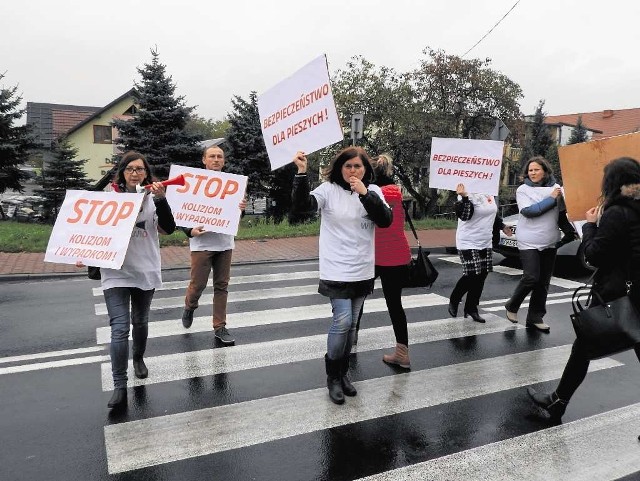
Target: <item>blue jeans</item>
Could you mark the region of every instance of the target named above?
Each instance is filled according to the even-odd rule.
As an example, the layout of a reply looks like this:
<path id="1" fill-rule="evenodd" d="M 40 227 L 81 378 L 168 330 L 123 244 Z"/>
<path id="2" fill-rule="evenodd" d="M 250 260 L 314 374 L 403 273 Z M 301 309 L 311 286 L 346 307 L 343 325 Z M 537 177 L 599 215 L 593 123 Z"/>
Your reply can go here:
<path id="1" fill-rule="evenodd" d="M 327 350 L 328 358 L 334 360 L 342 359 L 350 354 L 355 334 L 358 317 L 366 296 L 362 296 L 354 299 L 344 299 L 330 298 L 333 315 L 332 323 L 329 329 L 327 343 Z"/>
<path id="2" fill-rule="evenodd" d="M 118 287 L 104 290 L 104 296 L 110 320 L 111 336 L 110 353 L 114 388 L 127 388 L 128 343 L 130 322 L 133 326 L 132 334 L 133 342 L 133 359 L 141 359 L 146 348 L 148 329 L 148 319 L 151 302 L 154 294 L 154 290 L 143 290 L 132 287 Z"/>

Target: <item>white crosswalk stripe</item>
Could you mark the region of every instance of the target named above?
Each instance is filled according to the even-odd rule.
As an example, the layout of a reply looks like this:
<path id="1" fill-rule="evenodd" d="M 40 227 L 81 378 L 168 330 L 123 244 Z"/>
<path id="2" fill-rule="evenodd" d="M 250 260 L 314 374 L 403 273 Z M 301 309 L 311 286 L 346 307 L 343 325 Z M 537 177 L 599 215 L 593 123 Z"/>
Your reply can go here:
<path id="1" fill-rule="evenodd" d="M 326 334 L 292 338 L 275 341 L 236 346 L 232 349 L 212 349 L 145 358 L 150 373 L 147 379 L 135 379 L 132 368 L 129 371 L 130 385 L 137 386 L 243 370 L 313 359 L 321 359 L 326 351 Z M 487 324 L 465 322 L 451 318 L 413 323 L 409 325 L 409 335 L 413 343 L 433 342 L 437 340 L 450 339 L 523 328 L 524 326 L 513 324 L 500 317 L 490 314 L 486 316 Z M 361 329 L 357 349 L 359 353 L 390 347 L 394 332 L 390 326 L 377 328 Z M 113 390 L 110 364 L 106 363 L 101 366 L 103 391 Z"/>
<path id="2" fill-rule="evenodd" d="M 640 403 L 563 425 L 494 443 L 414 465 L 363 478 L 362 481 L 447 481 L 455 479 L 479 480 L 484 479 L 504 480 L 511 479 L 533 479 L 585 481 L 590 480 L 596 481 L 616 478 L 630 475 L 640 470 L 640 457 L 638 453 L 637 434 L 640 430 Z M 530 459 L 549 460 L 549 462 L 532 463 Z M 585 443 L 589 439 L 597 439 L 598 443 Z"/>
<path id="3" fill-rule="evenodd" d="M 323 365 L 332 306 L 317 294 L 317 263 L 303 262 L 296 273 L 281 273 L 277 264 L 256 273 L 244 268 L 231 282 L 244 288 L 230 291 L 229 299 L 234 311 L 227 315 L 227 324 L 239 345 L 215 349 L 206 347 L 213 341 L 210 308 L 201 309 L 189 330 L 169 310 L 183 307 L 186 280 L 165 282 L 153 302 L 152 320 L 149 324 L 149 343 L 163 343 L 160 355 L 148 349 L 145 361 L 150 373 L 146 379 L 136 379 L 130 364 L 128 388 L 152 399 L 153 414 L 137 404 L 134 419 L 123 418 L 104 426 L 104 444 L 109 475 L 138 471 L 142 477 L 174 479 L 171 475 L 154 471 L 159 466 L 174 469 L 187 479 L 211 478 L 213 466 L 231 468 L 228 479 L 334 479 L 330 471 L 297 472 L 261 478 L 236 466 L 253 463 L 250 453 L 258 446 L 277 464 L 287 458 L 279 443 L 314 443 L 326 436 L 340 436 L 335 431 L 428 412 L 434 423 L 446 423 L 437 418 L 443 407 L 482 398 L 512 401 L 522 396 L 522 387 L 559 379 L 571 350 L 571 339 L 544 344 L 555 338 L 525 331 L 524 321 L 514 325 L 504 317 L 505 292 L 483 299 L 479 306 L 486 323 L 478 323 L 462 317 L 442 317 L 449 302 L 447 290 L 410 290 L 403 297 L 403 306 L 412 312 L 408 327 L 412 362 L 430 352 L 438 362 L 416 362 L 412 371 L 394 369 L 381 362 L 382 352 L 390 352 L 395 344 L 392 325 L 371 326 L 365 322 L 360 330 L 356 358 L 360 378 L 354 384 L 359 393 L 340 406 L 330 403 L 323 378 L 301 389 L 293 377 L 287 391 L 256 389 L 256 393 L 220 394 L 213 403 L 205 400 L 210 391 L 199 391 L 199 405 L 188 402 L 192 382 L 207 386 L 209 377 L 215 391 L 218 378 L 230 384 L 244 376 L 248 379 L 265 376 L 264 383 L 281 371 L 301 373 L 311 364 Z M 385 440 L 376 452 L 399 449 L 393 465 L 358 473 L 339 466 L 336 479 L 397 480 L 517 479 L 525 480 L 548 479 L 610 480 L 640 472 L 637 437 L 640 432 L 640 403 L 577 419 L 559 427 L 545 424 L 474 447 L 456 449 L 456 441 L 444 439 L 438 445 L 447 453 L 429 460 L 429 445 L 420 448 L 428 454 L 415 459 L 403 451 L 408 445 Z M 588 376 L 613 376 L 627 368 L 621 361 L 608 357 L 591 362 Z M 548 305 L 569 304 L 571 291 L 579 282 L 554 277 L 556 291 L 549 294 Z M 101 391 L 112 391 L 111 367 L 107 356 L 92 356 L 100 359 Z M 243 334 L 287 325 L 270 338 L 253 342 L 242 342 Z M 388 319 L 386 301 L 380 297 L 367 299 L 364 313 L 377 313 Z M 158 392 L 176 391 L 184 403 L 165 409 Z M 96 328 L 96 350 L 109 349 L 110 328 Z M 322 467 L 333 454 L 326 445 L 309 447 Z M 494 275 L 505 275 L 510 283 L 522 271 L 497 265 Z M 431 256 L 439 262 L 459 263 L 458 256 Z M 201 300 L 201 306 L 212 305 L 210 287 Z M 95 302 L 96 315 L 106 315 L 105 303 Z M 277 308 L 255 309 L 263 299 Z M 374 446 L 384 433 L 375 432 Z M 535 464 L 531 458 L 554 461 Z M 93 289 L 94 297 L 101 294 L 101 289 Z M 523 321 L 528 304 L 523 303 Z M 7 359 L 6 364 L 22 361 Z M 284 287 L 273 284 L 287 281 Z"/>
<path id="4" fill-rule="evenodd" d="M 326 303 L 304 306 L 237 313 L 227 314 L 227 325 L 237 327 L 251 327 L 263 325 L 318 319 L 327 320 L 331 318 L 331 306 Z M 195 317 L 192 325 L 188 330 L 183 327 L 180 319 L 149 322 L 149 338 L 172 336 L 191 333 L 212 331 L 211 316 L 210 316 Z M 448 299 L 440 295 L 428 293 L 430 294 L 416 295 L 403 297 L 403 305 L 407 308 L 425 307 L 448 304 Z M 365 303 L 365 313 L 382 312 L 387 310 L 385 299 L 372 299 Z M 104 327 L 96 329 L 97 344 L 109 343 L 110 339 L 110 328 Z"/>
<path id="5" fill-rule="evenodd" d="M 446 366 L 425 371 L 418 371 L 355 383 L 359 393 L 353 400 L 339 407 L 327 402 L 325 388 L 223 406 L 119 424 L 105 427 L 105 438 L 110 474 L 242 447 L 300 434 L 399 413 L 553 379 L 559 377 L 570 346 L 559 347 Z M 621 365 L 615 361 L 606 359 L 592 363 L 591 370 L 606 369 Z M 218 421 L 222 418 L 228 420 L 224 425 Z"/>

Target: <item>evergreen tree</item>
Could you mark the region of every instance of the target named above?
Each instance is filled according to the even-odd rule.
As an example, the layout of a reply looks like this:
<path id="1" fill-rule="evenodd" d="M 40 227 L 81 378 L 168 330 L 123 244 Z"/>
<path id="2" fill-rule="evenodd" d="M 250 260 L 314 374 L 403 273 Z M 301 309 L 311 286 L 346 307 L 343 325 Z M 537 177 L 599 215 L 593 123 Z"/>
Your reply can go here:
<path id="1" fill-rule="evenodd" d="M 535 112 L 533 120 L 530 130 L 526 138 L 523 152 L 522 161 L 523 164 L 532 157 L 537 156 L 545 156 L 554 142 L 548 127 L 544 122 L 546 114 L 543 110 L 545 101 L 541 99 Z"/>
<path id="2" fill-rule="evenodd" d="M 562 185 L 562 175 L 561 171 L 558 150 L 558 145 L 554 142 L 549 148 L 546 153 L 544 157 L 548 160 L 552 168 L 557 182 Z"/>
<path id="3" fill-rule="evenodd" d="M 59 209 L 63 201 L 67 190 L 81 190 L 89 188 L 89 183 L 84 168 L 87 159 L 75 159 L 79 150 L 72 146 L 68 139 L 63 137 L 54 143 L 52 147 L 53 158 L 44 168 L 42 176 L 42 188 L 38 193 L 44 197 L 44 208 L 47 213 L 47 217 L 54 221 L 57 216 Z"/>
<path id="4" fill-rule="evenodd" d="M 568 144 L 574 144 L 584 142 L 588 140 L 587 130 L 582 122 L 582 115 L 578 116 L 576 125 L 572 132 L 568 141 Z"/>
<path id="5" fill-rule="evenodd" d="M 6 88 L 0 87 L 0 194 L 9 189 L 23 192 L 22 182 L 27 179 L 27 174 L 18 168 L 27 161 L 30 151 L 35 145 L 28 125 L 17 126 L 13 123 L 21 118 L 26 110 L 18 108 L 23 97 L 17 95 L 17 86 Z M 5 74 L 0 74 L 0 81 L 4 78 Z M 0 209 L 0 215 L 4 216 Z"/>
<path id="6" fill-rule="evenodd" d="M 135 82 L 133 95 L 138 109 L 132 120 L 114 120 L 113 124 L 119 131 L 119 138 L 117 142 L 122 144 L 124 150 L 136 150 L 145 156 L 154 169 L 154 175 L 161 179 L 167 178 L 172 163 L 201 168 L 201 150 L 198 143 L 202 138 L 199 134 L 189 132 L 186 127 L 194 107 L 187 107 L 183 96 L 175 96 L 176 87 L 171 76 L 167 76 L 165 66 L 159 62 L 158 51 L 151 49 L 152 62 L 136 69 L 142 78 L 141 82 Z"/>
<path id="7" fill-rule="evenodd" d="M 256 92 L 251 92 L 248 101 L 236 95 L 232 100 L 233 111 L 228 117 L 229 127 L 227 131 L 227 138 L 228 152 L 225 170 L 232 173 L 248 176 L 248 195 L 258 197 L 268 196 L 273 175 L 271 170 L 260 126 Z"/>

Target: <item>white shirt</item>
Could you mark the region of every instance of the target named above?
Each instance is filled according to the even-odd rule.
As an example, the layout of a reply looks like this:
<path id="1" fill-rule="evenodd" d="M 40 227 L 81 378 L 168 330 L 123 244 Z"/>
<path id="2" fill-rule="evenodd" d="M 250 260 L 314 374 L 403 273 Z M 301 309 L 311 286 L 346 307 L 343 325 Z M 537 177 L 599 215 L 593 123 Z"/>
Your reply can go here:
<path id="1" fill-rule="evenodd" d="M 194 236 L 189 239 L 190 247 L 190 251 L 203 251 L 218 252 L 235 249 L 235 239 L 233 235 L 214 232 L 206 232 L 199 236 Z"/>
<path id="2" fill-rule="evenodd" d="M 456 246 L 458 250 L 480 250 L 492 247 L 492 237 L 494 220 L 497 213 L 497 206 L 493 196 L 482 194 L 469 194 L 469 200 L 473 205 L 474 211 L 471 219 L 467 221 L 458 220 L 458 224 L 456 232 Z"/>
<path id="3" fill-rule="evenodd" d="M 528 218 L 520 214 L 517 226 L 517 230 L 516 234 L 518 249 L 523 250 L 531 249 L 542 250 L 546 248 L 553 247 L 560 239 L 560 231 L 558 227 L 558 219 L 559 211 L 556 203 L 556 207 L 537 217 Z M 556 184 L 549 187 L 534 187 L 523 184 L 516 190 L 516 198 L 519 210 L 537 203 L 550 196 L 553 190 L 560 185 Z"/>
<path id="4" fill-rule="evenodd" d="M 155 206 L 152 195 L 145 195 L 142 205 L 142 209 L 137 216 L 123 264 L 120 270 L 101 268 L 101 283 L 103 289 L 118 287 L 136 287 L 143 290 L 148 290 L 160 288 L 162 284 L 161 273 L 161 261 L 158 230 L 158 223 Z"/>
<path id="5" fill-rule="evenodd" d="M 316 198 L 321 216 L 321 221 L 319 241 L 319 265 L 320 279 L 326 280 L 352 282 L 370 279 L 374 278 L 374 222 L 367 217 L 367 213 L 359 199 L 359 194 L 346 190 L 335 183 L 325 182 L 310 193 Z M 369 185 L 368 190 L 377 194 L 387 206 L 381 190 L 377 185 Z"/>

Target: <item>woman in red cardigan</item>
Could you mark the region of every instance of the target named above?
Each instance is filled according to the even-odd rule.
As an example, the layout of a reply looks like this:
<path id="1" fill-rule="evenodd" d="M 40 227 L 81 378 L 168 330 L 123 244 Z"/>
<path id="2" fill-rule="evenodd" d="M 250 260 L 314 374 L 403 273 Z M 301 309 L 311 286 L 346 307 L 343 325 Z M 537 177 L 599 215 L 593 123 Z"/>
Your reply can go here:
<path id="1" fill-rule="evenodd" d="M 408 265 L 411 260 L 410 248 L 404 231 L 405 215 L 402 203 L 402 193 L 400 187 L 395 185 L 391 177 L 393 170 L 392 158 L 388 155 L 384 154 L 373 159 L 372 164 L 376 177 L 374 183 L 380 187 L 386 201 L 393 211 L 393 220 L 391 225 L 386 228 L 375 227 L 375 275 L 380 277 L 384 296 L 391 320 L 396 340 L 395 353 L 383 355 L 383 361 L 389 364 L 394 364 L 406 369 L 410 369 L 410 361 L 408 351 L 408 334 L 406 317 L 401 298 L 402 294 L 402 286 L 408 275 Z"/>

